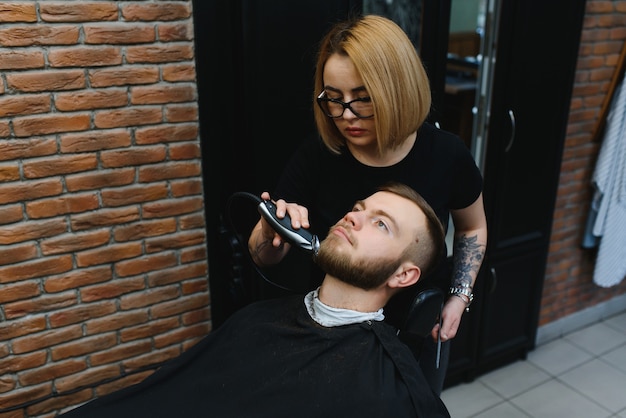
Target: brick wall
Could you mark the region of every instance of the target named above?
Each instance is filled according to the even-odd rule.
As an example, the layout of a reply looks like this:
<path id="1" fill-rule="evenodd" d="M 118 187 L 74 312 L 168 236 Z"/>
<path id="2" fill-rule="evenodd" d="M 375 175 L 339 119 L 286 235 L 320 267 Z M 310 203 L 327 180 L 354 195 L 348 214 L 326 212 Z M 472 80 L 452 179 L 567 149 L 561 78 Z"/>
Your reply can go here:
<path id="1" fill-rule="evenodd" d="M 616 286 L 602 289 L 593 283 L 593 273 L 596 255 L 595 250 L 585 250 L 580 247 L 592 197 L 591 178 L 601 143 L 593 140 L 594 130 L 623 46 L 626 41 L 626 0 L 587 0 L 585 17 L 563 158 L 558 192 L 540 316 L 540 325 L 546 324 L 619 295 L 626 293 L 626 279 Z"/>
<path id="2" fill-rule="evenodd" d="M 150 366 L 178 355 L 210 330 L 209 303 L 191 1 L 143 1 L 139 2 L 87 1 L 29 1 L 25 2 L 0 2 L 0 417 L 52 416 L 61 410 L 138 381 L 151 372 Z M 127 373 L 126 377 L 93 388 L 79 389 Z M 22 403 L 49 398 L 26 407 Z M 49 397 L 56 391 L 70 396 Z"/>

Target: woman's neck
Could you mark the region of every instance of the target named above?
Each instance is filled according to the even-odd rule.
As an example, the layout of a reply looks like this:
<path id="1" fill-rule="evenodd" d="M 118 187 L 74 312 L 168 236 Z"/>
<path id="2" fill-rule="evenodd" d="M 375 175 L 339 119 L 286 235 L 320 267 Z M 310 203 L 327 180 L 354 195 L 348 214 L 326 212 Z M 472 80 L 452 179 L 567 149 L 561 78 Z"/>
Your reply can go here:
<path id="1" fill-rule="evenodd" d="M 409 153 L 413 147 L 417 137 L 417 132 L 414 132 L 398 147 L 392 150 L 388 150 L 384 155 L 381 155 L 375 143 L 367 147 L 363 147 L 355 146 L 348 142 L 347 147 L 355 158 L 364 165 L 375 167 L 387 167 L 396 164 L 404 159 Z"/>

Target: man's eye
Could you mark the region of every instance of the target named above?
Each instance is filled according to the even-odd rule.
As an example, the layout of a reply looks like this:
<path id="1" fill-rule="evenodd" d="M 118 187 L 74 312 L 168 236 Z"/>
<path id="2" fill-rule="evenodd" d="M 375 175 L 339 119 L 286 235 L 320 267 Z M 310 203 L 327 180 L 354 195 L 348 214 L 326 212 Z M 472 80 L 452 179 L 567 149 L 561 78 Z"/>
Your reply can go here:
<path id="1" fill-rule="evenodd" d="M 383 220 L 377 220 L 376 222 L 376 226 L 379 228 L 384 229 L 386 231 L 388 230 L 387 226 Z"/>

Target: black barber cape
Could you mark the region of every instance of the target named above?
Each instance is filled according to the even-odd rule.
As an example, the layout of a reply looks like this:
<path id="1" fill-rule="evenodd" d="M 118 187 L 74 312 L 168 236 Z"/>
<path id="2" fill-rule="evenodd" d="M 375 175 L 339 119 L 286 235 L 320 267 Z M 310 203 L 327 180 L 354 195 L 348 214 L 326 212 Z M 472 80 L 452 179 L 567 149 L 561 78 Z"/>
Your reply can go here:
<path id="1" fill-rule="evenodd" d="M 94 400 L 63 415 L 67 418 L 210 417 L 240 418 L 245 417 L 414 417 L 451 417 L 442 401 L 432 392 L 411 352 L 397 337 L 393 328 L 387 324 L 376 321 L 330 328 L 322 327 L 312 320 L 305 307 L 302 295 L 258 302 L 239 310 L 221 326 L 180 356 L 168 362 L 157 371 L 140 383 Z"/>

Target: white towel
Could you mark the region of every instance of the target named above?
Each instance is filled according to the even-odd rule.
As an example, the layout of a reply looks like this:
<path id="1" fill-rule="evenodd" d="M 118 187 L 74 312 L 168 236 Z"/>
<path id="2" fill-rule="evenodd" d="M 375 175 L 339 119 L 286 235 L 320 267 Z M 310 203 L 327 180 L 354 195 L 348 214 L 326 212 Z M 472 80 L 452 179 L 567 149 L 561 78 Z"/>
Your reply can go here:
<path id="1" fill-rule="evenodd" d="M 596 189 L 593 205 L 597 208 L 597 214 L 593 227 L 593 235 L 600 237 L 600 241 L 593 279 L 596 284 L 602 287 L 609 287 L 619 284 L 626 276 L 626 84 L 623 80 L 618 87 L 607 118 L 606 129 L 598 158 L 592 179 L 593 185 Z"/>

